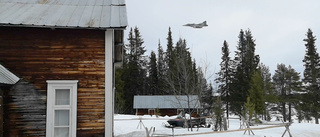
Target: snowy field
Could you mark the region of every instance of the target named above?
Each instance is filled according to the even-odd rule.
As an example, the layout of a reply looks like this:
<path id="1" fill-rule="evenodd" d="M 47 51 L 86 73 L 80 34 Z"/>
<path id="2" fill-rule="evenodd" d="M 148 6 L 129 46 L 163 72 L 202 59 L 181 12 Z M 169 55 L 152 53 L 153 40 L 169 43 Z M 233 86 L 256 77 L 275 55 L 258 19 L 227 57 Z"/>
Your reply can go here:
<path id="1" fill-rule="evenodd" d="M 251 126 L 252 129 L 255 135 L 249 135 L 247 131 L 244 136 L 244 129 L 240 129 L 240 121 L 237 117 L 233 117 L 229 122 L 229 127 L 228 131 L 217 132 L 213 132 L 212 128 L 199 128 L 198 132 L 196 127 L 192 129 L 194 130 L 189 132 L 187 128 L 174 128 L 174 136 L 200 137 L 213 137 L 211 136 L 218 137 L 281 137 L 286 129 L 284 126 L 278 126 L 282 122 L 276 121 L 272 121 L 270 122 L 275 125 L 267 125 L 263 125 Z M 149 130 L 151 127 L 155 127 L 155 131 L 152 136 L 172 136 L 172 129 L 164 127 L 166 121 L 176 117 L 161 117 L 157 118 L 154 116 L 152 117 L 148 115 L 143 116 L 127 115 L 115 115 L 115 122 L 114 129 L 116 137 L 146 137 L 146 131 L 143 126 L 147 127 Z M 296 120 L 290 127 L 290 131 L 293 137 L 320 137 L 320 126 L 312 123 L 298 123 Z M 284 137 L 289 137 L 288 132 L 286 132 Z M 143 124 L 141 124 L 140 119 L 141 119 Z"/>

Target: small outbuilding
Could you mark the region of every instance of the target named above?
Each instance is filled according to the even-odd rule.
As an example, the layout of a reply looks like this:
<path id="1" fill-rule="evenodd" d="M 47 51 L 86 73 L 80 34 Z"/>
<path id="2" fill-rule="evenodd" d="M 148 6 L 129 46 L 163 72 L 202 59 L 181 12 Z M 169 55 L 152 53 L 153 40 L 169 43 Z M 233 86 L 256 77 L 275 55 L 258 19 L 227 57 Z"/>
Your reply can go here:
<path id="1" fill-rule="evenodd" d="M 171 95 L 157 96 L 153 96 L 149 95 L 151 96 L 134 96 L 134 103 L 133 107 L 136 111 L 136 115 L 156 115 L 154 114 L 159 113 L 158 115 L 164 116 L 166 115 L 170 116 L 179 114 L 180 112 L 184 112 L 188 109 L 193 109 L 195 113 L 196 112 L 201 108 L 199 99 L 197 95 L 188 95 L 190 96 L 182 95 Z"/>

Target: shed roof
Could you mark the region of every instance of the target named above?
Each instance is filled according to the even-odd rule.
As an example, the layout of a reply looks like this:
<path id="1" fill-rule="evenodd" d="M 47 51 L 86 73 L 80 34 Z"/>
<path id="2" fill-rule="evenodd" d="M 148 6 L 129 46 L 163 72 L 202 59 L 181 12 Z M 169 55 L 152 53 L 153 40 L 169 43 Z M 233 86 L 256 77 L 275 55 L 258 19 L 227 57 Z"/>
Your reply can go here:
<path id="1" fill-rule="evenodd" d="M 19 78 L 8 70 L 3 66 L 0 64 L 0 84 L 14 84 L 19 81 Z"/>
<path id="2" fill-rule="evenodd" d="M 84 28 L 97 28 L 101 29 L 114 28 L 125 28 L 127 25 L 127 21 L 126 6 L 124 0 L 0 0 L 0 25 L 18 26 L 39 27 L 62 28 L 66 27 L 69 28 L 77 27 Z"/>
<path id="3" fill-rule="evenodd" d="M 175 108 L 173 109 L 182 108 L 188 108 L 188 100 L 187 96 L 174 96 L 169 95 L 165 96 L 134 96 L 134 104 L 133 108 L 136 109 L 149 109 L 154 108 L 152 109 L 159 108 L 168 108 L 166 109 Z M 197 95 L 191 95 L 190 97 L 189 95 L 190 108 L 198 108 L 200 107 L 200 103 Z"/>

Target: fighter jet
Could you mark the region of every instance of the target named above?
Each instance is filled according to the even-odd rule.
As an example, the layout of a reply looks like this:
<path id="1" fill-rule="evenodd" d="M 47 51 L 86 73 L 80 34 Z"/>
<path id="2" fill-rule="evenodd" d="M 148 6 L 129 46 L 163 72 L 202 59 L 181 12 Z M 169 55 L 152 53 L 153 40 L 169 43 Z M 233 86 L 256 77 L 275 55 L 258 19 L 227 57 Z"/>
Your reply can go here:
<path id="1" fill-rule="evenodd" d="M 193 24 L 186 24 L 182 26 L 189 26 L 195 28 L 202 28 L 208 26 L 206 21 L 203 22 L 198 24 L 191 23 Z"/>

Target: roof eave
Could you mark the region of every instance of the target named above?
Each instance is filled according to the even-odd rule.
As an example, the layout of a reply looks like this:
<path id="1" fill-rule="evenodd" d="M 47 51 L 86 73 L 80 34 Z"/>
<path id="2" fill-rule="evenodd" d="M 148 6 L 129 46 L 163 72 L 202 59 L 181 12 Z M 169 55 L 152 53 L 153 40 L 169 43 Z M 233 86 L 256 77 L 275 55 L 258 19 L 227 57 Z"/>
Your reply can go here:
<path id="1" fill-rule="evenodd" d="M 5 84 L 12 85 L 16 83 L 21 79 L 18 77 L 3 66 L 0 64 L 0 82 L 1 84 Z"/>
<path id="2" fill-rule="evenodd" d="M 116 26 L 100 27 L 95 27 L 89 26 L 85 27 L 75 26 L 58 26 L 42 25 L 26 24 L 13 24 L 7 23 L 3 24 L 5 23 L 0 23 L 0 26 L 13 27 L 26 27 L 33 28 L 31 27 L 36 28 L 42 28 L 59 29 L 97 29 L 101 30 L 114 29 L 122 30 L 126 29 L 127 26 Z"/>

